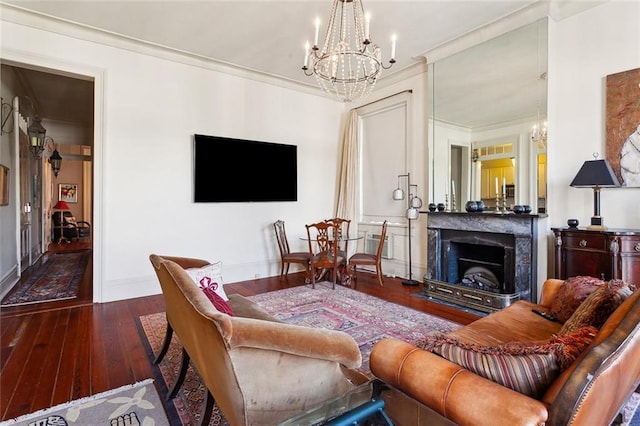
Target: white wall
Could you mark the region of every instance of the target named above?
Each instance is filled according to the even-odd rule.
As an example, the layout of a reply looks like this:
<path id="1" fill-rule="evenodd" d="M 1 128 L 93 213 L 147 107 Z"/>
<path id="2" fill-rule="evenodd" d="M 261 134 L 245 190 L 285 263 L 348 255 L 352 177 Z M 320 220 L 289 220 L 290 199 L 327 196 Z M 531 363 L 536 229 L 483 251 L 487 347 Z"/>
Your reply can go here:
<path id="1" fill-rule="evenodd" d="M 589 189 L 570 188 L 569 184 L 585 160 L 593 159 L 592 152 L 600 152 L 600 158 L 605 158 L 606 94 L 606 76 L 612 74 L 640 67 L 640 1 L 611 1 L 575 16 L 550 25 L 549 116 L 548 182 L 550 226 L 566 226 L 567 218 L 578 218 L 581 224 L 588 225 L 593 214 L 593 191 Z M 640 188 L 602 189 L 601 198 L 601 211 L 605 225 L 611 228 L 640 228 L 640 210 L 637 203 L 640 198 Z"/>
<path id="2" fill-rule="evenodd" d="M 2 58 L 96 77 L 96 159 L 94 276 L 96 301 L 107 301 L 156 293 L 160 291 L 147 256 L 151 253 L 190 256 L 223 261 L 225 283 L 278 274 L 279 255 L 273 236 L 272 223 L 277 219 L 285 220 L 292 249 L 305 248 L 298 237 L 304 234 L 304 224 L 330 216 L 333 210 L 338 136 L 343 105 L 320 97 L 209 69 L 205 65 L 198 66 L 87 41 L 6 21 L 2 25 Z M 199 204 L 192 203 L 192 137 L 194 133 L 253 139 L 298 145 L 298 202 Z M 238 174 L 242 173 L 242 159 L 238 159 Z"/>
<path id="3" fill-rule="evenodd" d="M 427 67 L 423 62 L 417 64 L 395 75 L 391 79 L 379 81 L 373 94 L 365 99 L 354 102 L 346 108 L 357 108 L 369 105 L 366 109 L 375 109 L 377 102 L 406 91 L 411 91 L 407 103 L 407 115 L 406 148 L 403 154 L 407 170 L 393 170 L 393 174 L 388 183 L 388 192 L 376 196 L 392 198 L 392 192 L 398 185 L 397 174 L 410 172 L 412 184 L 418 184 L 418 194 L 423 200 L 425 210 L 429 201 L 430 165 L 427 141 Z M 383 271 L 387 274 L 408 278 L 408 234 L 407 221 L 403 215 L 407 205 L 402 202 L 396 202 L 397 215 L 389 217 L 379 217 L 374 219 L 380 221 L 388 218 L 389 222 L 387 233 L 391 236 L 393 243 L 393 260 L 383 262 Z M 419 219 L 412 221 L 411 235 L 412 263 L 412 278 L 421 281 L 426 269 L 426 215 L 420 215 Z M 361 223 L 358 230 L 375 232 L 379 231 L 380 222 L 371 224 Z M 389 144 L 397 144 L 399 150 L 406 147 L 399 141 L 389 141 Z M 401 185 L 405 185 L 407 181 L 401 181 Z M 385 102 L 379 102 L 380 106 Z"/>
<path id="4" fill-rule="evenodd" d="M 0 163 L 10 169 L 9 183 L 11 187 L 9 193 L 9 205 L 0 207 L 0 298 L 2 298 L 18 278 L 18 268 L 16 235 L 18 223 L 16 211 L 17 196 L 14 187 L 17 178 L 15 163 L 16 156 L 14 146 L 15 129 L 10 133 L 2 133 L 0 140 Z M 16 94 L 12 88 L 16 83 L 14 74 L 5 67 L 1 67 L 1 89 L 2 102 L 12 106 Z M 13 115 L 10 114 L 5 125 L 6 130 L 13 129 Z M 9 112 L 9 108 L 2 108 L 4 118 Z"/>

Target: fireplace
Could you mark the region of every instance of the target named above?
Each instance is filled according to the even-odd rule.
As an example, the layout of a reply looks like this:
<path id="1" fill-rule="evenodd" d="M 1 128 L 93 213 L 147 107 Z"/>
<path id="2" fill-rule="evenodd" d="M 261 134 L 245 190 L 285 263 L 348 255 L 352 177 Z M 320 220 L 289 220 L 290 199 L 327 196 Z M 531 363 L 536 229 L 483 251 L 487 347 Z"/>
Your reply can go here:
<path id="1" fill-rule="evenodd" d="M 424 277 L 424 292 L 428 297 L 485 312 L 490 312 L 501 309 L 520 299 L 532 301 L 537 301 L 537 231 L 539 218 L 547 215 L 502 215 L 491 213 L 428 212 L 428 257 L 427 272 Z"/>

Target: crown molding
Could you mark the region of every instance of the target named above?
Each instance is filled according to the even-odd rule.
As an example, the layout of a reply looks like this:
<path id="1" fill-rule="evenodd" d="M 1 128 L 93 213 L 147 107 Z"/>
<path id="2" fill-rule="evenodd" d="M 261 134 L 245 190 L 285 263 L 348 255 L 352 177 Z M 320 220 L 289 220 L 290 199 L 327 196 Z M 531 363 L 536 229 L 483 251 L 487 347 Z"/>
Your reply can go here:
<path id="1" fill-rule="evenodd" d="M 512 13 L 454 39 L 446 42 L 420 55 L 424 57 L 431 63 L 439 60 L 524 26 L 548 17 L 555 21 L 559 21 L 578 14 L 597 6 L 606 3 L 611 0 L 539 0 L 524 7 Z"/>
<path id="2" fill-rule="evenodd" d="M 177 49 L 172 48 L 96 28 L 27 9 L 16 5 L 0 2 L 0 20 L 63 36 L 124 50 L 186 65 L 205 69 L 296 91 L 323 97 L 323 92 L 313 85 L 304 83 L 228 63 Z"/>
<path id="3" fill-rule="evenodd" d="M 526 25 L 534 22 L 549 15 L 549 1 L 538 1 L 508 15 L 454 39 L 446 42 L 421 54 L 426 58 L 429 63 L 432 63 L 479 44 Z"/>

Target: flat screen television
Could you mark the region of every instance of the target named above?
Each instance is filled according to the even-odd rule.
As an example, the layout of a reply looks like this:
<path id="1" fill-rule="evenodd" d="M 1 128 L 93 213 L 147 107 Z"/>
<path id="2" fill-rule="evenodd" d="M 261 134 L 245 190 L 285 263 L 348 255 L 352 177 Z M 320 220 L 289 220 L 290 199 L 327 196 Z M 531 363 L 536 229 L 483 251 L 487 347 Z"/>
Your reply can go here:
<path id="1" fill-rule="evenodd" d="M 265 142 L 195 134 L 194 161 L 194 201 L 198 203 L 221 202 L 256 202 L 297 201 L 297 146 Z"/>

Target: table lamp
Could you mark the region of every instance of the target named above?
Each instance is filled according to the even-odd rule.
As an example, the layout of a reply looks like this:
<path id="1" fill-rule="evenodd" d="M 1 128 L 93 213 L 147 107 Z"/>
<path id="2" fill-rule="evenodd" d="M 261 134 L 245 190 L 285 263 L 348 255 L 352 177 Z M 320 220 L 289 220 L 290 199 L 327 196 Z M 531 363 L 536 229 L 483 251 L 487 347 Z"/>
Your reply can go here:
<path id="1" fill-rule="evenodd" d="M 595 230 L 602 230 L 606 229 L 603 223 L 603 219 L 600 213 L 600 189 L 604 187 L 616 187 L 621 186 L 610 165 L 605 159 L 597 159 L 597 154 L 594 154 L 594 160 L 587 161 L 586 160 L 569 186 L 574 187 L 589 187 L 593 188 L 594 194 L 594 214 L 591 218 L 591 225 L 586 229 Z"/>

